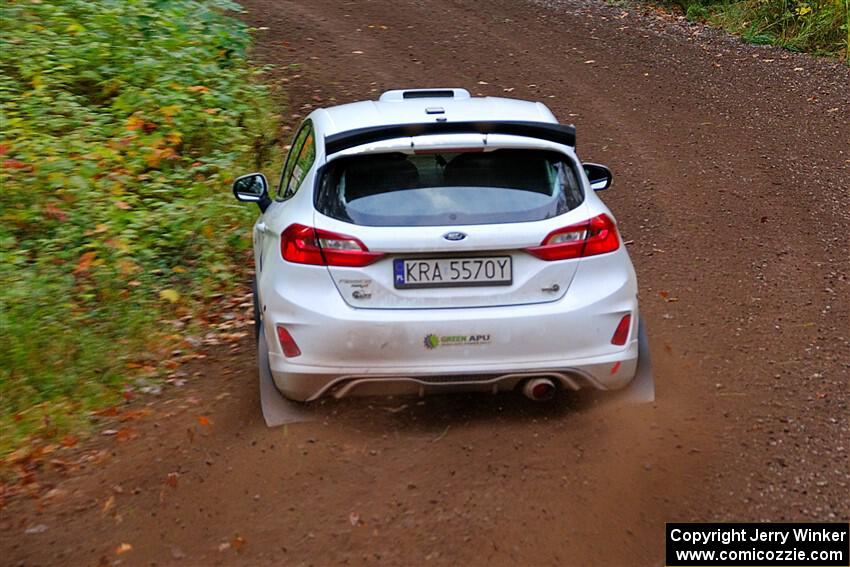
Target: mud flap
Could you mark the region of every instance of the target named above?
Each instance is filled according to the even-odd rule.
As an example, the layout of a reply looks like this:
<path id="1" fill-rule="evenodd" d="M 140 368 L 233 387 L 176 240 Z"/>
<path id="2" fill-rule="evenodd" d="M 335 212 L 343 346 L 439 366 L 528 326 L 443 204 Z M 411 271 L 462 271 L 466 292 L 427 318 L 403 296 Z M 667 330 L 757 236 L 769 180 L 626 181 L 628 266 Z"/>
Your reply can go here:
<path id="1" fill-rule="evenodd" d="M 648 339 L 646 331 L 646 326 L 642 318 L 639 320 L 638 337 L 638 365 L 635 377 L 627 386 L 613 395 L 609 401 L 622 404 L 634 404 L 649 403 L 655 401 L 655 390 Z"/>
<path id="2" fill-rule="evenodd" d="M 260 327 L 257 343 L 260 397 L 263 416 L 268 427 L 276 427 L 285 424 L 310 421 L 316 418 L 308 407 L 303 404 L 290 400 L 283 396 L 277 388 L 273 380 L 270 367 L 268 346 L 265 339 L 264 330 Z"/>

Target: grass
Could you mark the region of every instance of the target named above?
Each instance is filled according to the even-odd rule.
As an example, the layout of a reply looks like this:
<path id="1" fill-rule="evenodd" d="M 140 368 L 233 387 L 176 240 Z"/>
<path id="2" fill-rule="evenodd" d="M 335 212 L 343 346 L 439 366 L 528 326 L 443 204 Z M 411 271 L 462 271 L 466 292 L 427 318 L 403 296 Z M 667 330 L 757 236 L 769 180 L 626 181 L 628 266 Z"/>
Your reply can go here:
<path id="1" fill-rule="evenodd" d="M 244 258 L 250 247 L 250 221 L 256 212 L 233 201 L 228 186 L 235 174 L 268 159 L 278 131 L 269 92 L 246 59 L 250 31 L 229 13 L 240 7 L 225 0 L 5 0 L 0 17 L 0 313 L 0 457 L 27 442 L 49 440 L 86 425 L 88 411 L 119 401 L 126 386 L 140 376 L 154 376 L 180 337 L 174 326 L 191 322 L 211 301 L 211 296 L 232 288 L 245 272 Z"/>
<path id="2" fill-rule="evenodd" d="M 711 0 L 676 0 L 689 19 L 713 24 L 738 34 L 751 43 L 776 45 L 794 51 L 841 57 L 850 65 L 850 0 L 745 0 L 736 2 Z"/>

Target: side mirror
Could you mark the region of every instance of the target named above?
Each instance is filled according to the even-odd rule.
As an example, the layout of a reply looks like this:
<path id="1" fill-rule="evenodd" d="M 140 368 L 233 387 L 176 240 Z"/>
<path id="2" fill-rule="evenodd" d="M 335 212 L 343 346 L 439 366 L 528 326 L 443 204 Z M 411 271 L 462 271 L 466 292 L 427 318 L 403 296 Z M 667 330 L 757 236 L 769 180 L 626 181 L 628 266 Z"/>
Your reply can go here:
<path id="1" fill-rule="evenodd" d="M 591 189 L 595 191 L 599 191 L 604 190 L 610 187 L 612 182 L 613 176 L 609 168 L 603 165 L 591 163 L 584 163 L 583 166 L 590 183 Z"/>
<path id="2" fill-rule="evenodd" d="M 233 184 L 233 193 L 237 200 L 244 202 L 256 202 L 264 212 L 270 203 L 270 199 L 268 195 L 268 183 L 266 177 L 260 173 L 252 173 L 240 177 L 235 180 Z"/>

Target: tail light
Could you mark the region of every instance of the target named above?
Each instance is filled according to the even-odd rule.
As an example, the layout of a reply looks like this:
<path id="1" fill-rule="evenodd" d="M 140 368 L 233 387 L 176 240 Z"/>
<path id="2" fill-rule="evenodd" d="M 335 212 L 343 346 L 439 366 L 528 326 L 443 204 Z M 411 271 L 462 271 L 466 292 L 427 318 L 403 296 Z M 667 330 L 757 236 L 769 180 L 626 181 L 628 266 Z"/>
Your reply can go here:
<path id="1" fill-rule="evenodd" d="M 555 230 L 545 237 L 540 246 L 531 247 L 524 249 L 536 257 L 546 261 L 563 260 L 596 255 L 616 251 L 619 247 L 620 243 L 615 223 L 607 214 L 601 214 L 587 221 Z"/>
<path id="2" fill-rule="evenodd" d="M 293 358 L 301 355 L 300 349 L 291 334 L 282 326 L 278 325 L 276 328 L 280 344 L 284 355 L 288 358 Z"/>
<path id="3" fill-rule="evenodd" d="M 362 242 L 356 238 L 298 224 L 292 224 L 284 230 L 281 236 L 281 250 L 283 258 L 287 261 L 295 263 L 318 265 L 353 267 L 362 267 L 373 263 L 385 255 L 381 253 L 370 252 Z"/>
<path id="4" fill-rule="evenodd" d="M 627 314 L 622 317 L 612 337 L 611 344 L 621 346 L 625 345 L 628 338 L 631 324 L 631 314 Z"/>

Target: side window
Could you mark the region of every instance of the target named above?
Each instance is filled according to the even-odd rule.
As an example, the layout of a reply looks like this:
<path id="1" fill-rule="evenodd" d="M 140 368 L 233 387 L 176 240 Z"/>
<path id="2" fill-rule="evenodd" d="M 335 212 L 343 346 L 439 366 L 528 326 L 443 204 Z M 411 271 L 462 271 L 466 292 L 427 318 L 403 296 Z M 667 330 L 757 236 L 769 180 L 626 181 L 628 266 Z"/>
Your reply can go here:
<path id="1" fill-rule="evenodd" d="M 314 164 L 316 150 L 313 130 L 311 122 L 307 121 L 296 135 L 285 164 L 278 190 L 278 198 L 285 200 L 293 196 L 300 186 L 306 174 Z"/>

